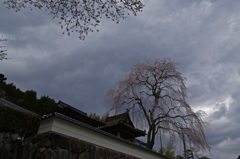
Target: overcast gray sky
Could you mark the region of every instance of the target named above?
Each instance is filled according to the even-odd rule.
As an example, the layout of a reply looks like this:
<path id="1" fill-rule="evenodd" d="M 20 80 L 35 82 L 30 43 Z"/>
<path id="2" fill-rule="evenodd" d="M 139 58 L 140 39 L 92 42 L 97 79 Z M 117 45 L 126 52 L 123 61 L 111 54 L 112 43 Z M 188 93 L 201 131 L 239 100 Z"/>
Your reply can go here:
<path id="1" fill-rule="evenodd" d="M 0 60 L 0 73 L 4 73 L 8 79 L 7 84 L 12 82 L 23 91 L 34 89 L 39 95 L 47 95 L 57 101 L 61 100 L 88 113 L 93 112 L 102 115 L 107 109 L 104 103 L 104 97 L 107 91 L 129 71 L 133 65 L 146 59 L 153 60 L 157 58 L 168 57 L 179 64 L 178 69 L 187 79 L 188 95 L 187 101 L 196 110 L 204 110 L 208 114 L 207 121 L 211 123 L 212 129 L 208 134 L 209 141 L 213 147 L 209 158 L 214 159 L 236 159 L 240 152 L 240 114 L 240 62 L 240 1 L 232 0 L 153 0 L 143 2 L 146 6 L 138 16 L 130 16 L 119 24 L 109 21 L 103 20 L 99 28 L 100 32 L 89 33 L 85 41 L 79 41 L 77 33 L 70 36 L 63 35 L 57 20 L 53 20 L 46 12 L 36 10 L 32 11 L 26 10 L 17 13 L 11 10 L 7 10 L 2 3 L 0 7 L 0 34 L 10 40 L 6 43 L 10 60 Z"/>

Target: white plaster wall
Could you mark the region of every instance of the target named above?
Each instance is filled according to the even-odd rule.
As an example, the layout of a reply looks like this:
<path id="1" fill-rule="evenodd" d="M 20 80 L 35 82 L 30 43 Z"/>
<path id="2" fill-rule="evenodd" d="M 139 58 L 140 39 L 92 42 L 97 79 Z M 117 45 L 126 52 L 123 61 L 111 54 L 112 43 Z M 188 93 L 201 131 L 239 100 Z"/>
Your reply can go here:
<path id="1" fill-rule="evenodd" d="M 151 152 L 134 146 L 120 141 L 107 136 L 88 129 L 72 123 L 66 121 L 58 118 L 53 117 L 49 119 L 41 121 L 39 129 L 38 134 L 51 131 L 66 135 L 72 137 L 91 143 L 107 148 L 133 156 L 144 159 L 165 159 L 159 155 L 156 154 Z"/>

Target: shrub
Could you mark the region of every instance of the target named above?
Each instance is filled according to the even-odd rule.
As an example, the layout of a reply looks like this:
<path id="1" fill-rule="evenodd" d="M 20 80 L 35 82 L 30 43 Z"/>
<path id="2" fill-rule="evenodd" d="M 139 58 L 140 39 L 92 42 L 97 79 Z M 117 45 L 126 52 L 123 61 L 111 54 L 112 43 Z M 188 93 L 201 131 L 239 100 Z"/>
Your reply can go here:
<path id="1" fill-rule="evenodd" d="M 35 116 L 29 113 L 22 112 L 15 109 L 0 105 L 0 132 L 4 133 L 7 132 L 14 133 L 18 134 L 22 136 L 25 135 L 25 137 L 27 137 L 32 136 L 36 134 L 38 130 L 39 124 L 38 120 L 39 116 Z"/>

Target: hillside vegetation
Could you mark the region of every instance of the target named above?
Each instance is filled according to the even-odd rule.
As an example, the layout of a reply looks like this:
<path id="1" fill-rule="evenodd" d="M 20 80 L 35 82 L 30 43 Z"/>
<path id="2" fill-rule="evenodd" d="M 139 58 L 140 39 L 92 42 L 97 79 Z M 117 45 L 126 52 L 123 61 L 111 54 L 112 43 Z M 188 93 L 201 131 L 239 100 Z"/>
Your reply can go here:
<path id="1" fill-rule="evenodd" d="M 46 96 L 41 96 L 40 99 L 37 99 L 37 95 L 36 91 L 32 90 L 28 90 L 25 92 L 22 91 L 18 88 L 12 83 L 8 84 L 4 82 L 2 83 L 0 83 L 0 98 L 3 98 L 13 103 L 31 111 L 37 114 L 42 115 L 47 114 L 56 104 L 55 100 Z"/>

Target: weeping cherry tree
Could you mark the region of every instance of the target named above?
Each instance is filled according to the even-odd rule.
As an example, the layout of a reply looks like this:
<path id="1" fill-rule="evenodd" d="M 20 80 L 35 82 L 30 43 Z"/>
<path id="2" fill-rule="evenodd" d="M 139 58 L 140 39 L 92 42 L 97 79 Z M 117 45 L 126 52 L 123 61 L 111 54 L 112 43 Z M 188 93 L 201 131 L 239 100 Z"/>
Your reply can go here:
<path id="1" fill-rule="evenodd" d="M 135 65 L 122 81 L 118 82 L 113 88 L 109 90 L 105 97 L 105 101 L 110 109 L 106 114 L 113 112 L 117 114 L 127 109 L 133 119 L 147 129 L 147 147 L 152 149 L 155 143 L 156 136 L 161 130 L 161 133 L 166 133 L 172 137 L 178 136 L 181 138 L 183 135 L 187 137 L 192 146 L 204 151 L 211 149 L 206 138 L 206 132 L 208 128 L 208 123 L 203 121 L 204 112 L 202 111 L 195 112 L 186 101 L 187 93 L 186 94 L 187 89 L 185 84 L 186 80 L 176 68 L 177 64 L 168 58 L 162 60 L 158 59 L 153 62 L 147 61 Z"/>
<path id="2" fill-rule="evenodd" d="M 7 52 L 6 47 L 6 45 L 5 47 L 4 42 L 8 41 L 6 40 L 8 39 L 0 38 L 0 60 L 7 59 L 7 55 L 6 50 Z"/>

